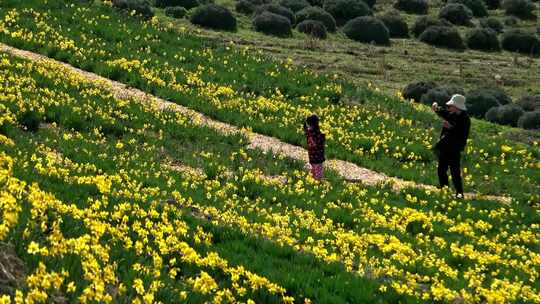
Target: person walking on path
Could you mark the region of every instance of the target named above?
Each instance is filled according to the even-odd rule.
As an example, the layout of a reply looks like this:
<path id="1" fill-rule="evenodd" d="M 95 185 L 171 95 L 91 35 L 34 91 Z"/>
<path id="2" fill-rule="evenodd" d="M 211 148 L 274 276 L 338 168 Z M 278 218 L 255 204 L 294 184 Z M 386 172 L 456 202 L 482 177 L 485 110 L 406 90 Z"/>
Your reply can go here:
<path id="1" fill-rule="evenodd" d="M 324 169 L 323 165 L 325 160 L 325 134 L 321 133 L 319 125 L 319 117 L 315 115 L 310 115 L 306 120 L 303 127 L 307 140 L 309 162 L 311 166 L 311 174 L 315 180 L 319 180 L 323 179 Z"/>
<path id="2" fill-rule="evenodd" d="M 450 100 L 446 103 L 447 108 L 439 107 L 438 103 L 433 103 L 432 110 L 444 120 L 440 138 L 434 148 L 435 151 L 438 156 L 438 173 L 440 188 L 448 186 L 448 177 L 447 172 L 449 167 L 451 174 L 453 183 L 458 197 L 463 197 L 463 187 L 461 175 L 461 152 L 464 151 L 469 135 L 471 122 L 466 107 L 466 98 L 461 95 L 457 94 L 452 96 Z"/>

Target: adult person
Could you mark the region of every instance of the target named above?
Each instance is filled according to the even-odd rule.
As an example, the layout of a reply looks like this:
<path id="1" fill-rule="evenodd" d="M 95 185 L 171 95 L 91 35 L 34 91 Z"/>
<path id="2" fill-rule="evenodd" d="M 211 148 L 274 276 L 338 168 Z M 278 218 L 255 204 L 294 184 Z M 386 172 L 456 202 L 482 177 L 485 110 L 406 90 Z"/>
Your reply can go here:
<path id="1" fill-rule="evenodd" d="M 443 119 L 443 125 L 439 140 L 434 148 L 438 156 L 438 173 L 440 188 L 447 186 L 449 185 L 447 172 L 449 167 L 451 174 L 453 183 L 456 191 L 457 197 L 463 197 L 463 187 L 461 173 L 461 152 L 464 151 L 470 131 L 471 122 L 466 107 L 466 97 L 455 93 L 446 104 L 446 108 L 440 107 L 437 103 L 433 103 L 432 110 Z"/>

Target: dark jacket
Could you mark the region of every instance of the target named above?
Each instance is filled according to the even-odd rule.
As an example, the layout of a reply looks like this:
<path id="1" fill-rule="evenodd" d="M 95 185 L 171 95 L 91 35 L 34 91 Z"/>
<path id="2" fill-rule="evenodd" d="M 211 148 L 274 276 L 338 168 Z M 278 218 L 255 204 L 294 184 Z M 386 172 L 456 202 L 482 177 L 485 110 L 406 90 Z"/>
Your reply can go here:
<path id="1" fill-rule="evenodd" d="M 308 152 L 309 160 L 310 164 L 322 164 L 325 160 L 324 152 L 325 148 L 325 134 L 321 133 L 320 130 L 309 130 L 305 127 L 304 131 L 306 135 L 307 139 Z"/>
<path id="2" fill-rule="evenodd" d="M 458 152 L 463 151 L 466 145 L 469 135 L 471 122 L 468 113 L 465 111 L 460 111 L 460 113 L 452 113 L 445 109 L 441 109 L 435 112 L 450 124 L 450 127 L 443 127 L 441 133 L 439 141 L 435 147 L 441 151 L 446 152 Z"/>

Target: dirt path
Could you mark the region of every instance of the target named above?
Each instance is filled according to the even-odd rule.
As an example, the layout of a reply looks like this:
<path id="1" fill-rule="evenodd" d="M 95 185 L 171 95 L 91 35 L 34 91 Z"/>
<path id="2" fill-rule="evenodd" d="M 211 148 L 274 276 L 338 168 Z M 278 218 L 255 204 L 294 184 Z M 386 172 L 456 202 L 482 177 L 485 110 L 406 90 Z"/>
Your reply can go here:
<path id="1" fill-rule="evenodd" d="M 92 83 L 102 86 L 111 92 L 118 99 L 132 99 L 153 104 L 163 110 L 177 111 L 191 118 L 192 122 L 197 125 L 206 126 L 224 134 L 239 133 L 245 135 L 249 140 L 248 149 L 258 149 L 304 162 L 308 161 L 307 152 L 304 148 L 286 143 L 275 138 L 248 131 L 229 124 L 214 120 L 198 112 L 166 100 L 161 99 L 137 89 L 129 87 L 122 83 L 108 79 L 41 55 L 35 53 L 14 48 L 4 44 L 0 43 L 0 51 L 22 58 L 33 61 L 48 61 L 61 65 L 71 72 L 76 73 Z M 434 186 L 419 184 L 388 176 L 384 174 L 361 167 L 353 163 L 340 160 L 333 159 L 326 162 L 326 168 L 335 171 L 347 181 L 352 182 L 359 182 L 371 186 L 383 183 L 389 183 L 395 191 L 410 187 L 414 187 L 438 191 Z M 466 193 L 465 199 L 481 198 L 504 203 L 510 203 L 512 198 L 496 196 L 482 196 L 472 193 Z"/>

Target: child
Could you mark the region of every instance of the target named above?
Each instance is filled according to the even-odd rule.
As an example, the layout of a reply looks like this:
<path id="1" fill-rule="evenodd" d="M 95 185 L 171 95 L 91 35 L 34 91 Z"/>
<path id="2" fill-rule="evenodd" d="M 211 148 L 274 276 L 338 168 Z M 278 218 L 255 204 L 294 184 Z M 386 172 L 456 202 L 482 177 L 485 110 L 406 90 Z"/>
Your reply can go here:
<path id="1" fill-rule="evenodd" d="M 325 160 L 324 152 L 325 144 L 325 135 L 320 131 L 319 124 L 319 118 L 315 115 L 310 115 L 304 123 L 304 131 L 306 135 L 307 139 L 309 162 L 311 166 L 311 171 L 312 175 L 315 180 L 321 180 L 323 177 L 323 164 Z"/>

